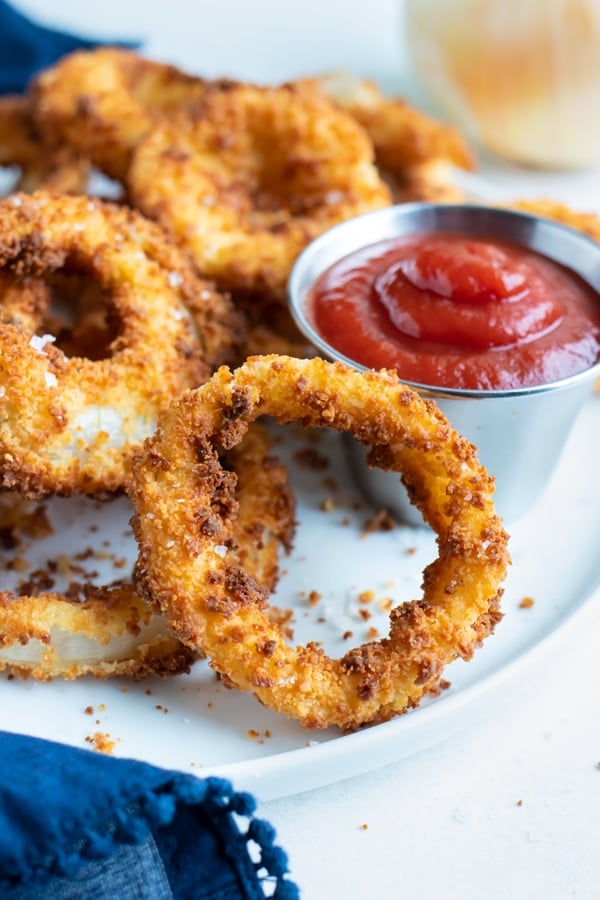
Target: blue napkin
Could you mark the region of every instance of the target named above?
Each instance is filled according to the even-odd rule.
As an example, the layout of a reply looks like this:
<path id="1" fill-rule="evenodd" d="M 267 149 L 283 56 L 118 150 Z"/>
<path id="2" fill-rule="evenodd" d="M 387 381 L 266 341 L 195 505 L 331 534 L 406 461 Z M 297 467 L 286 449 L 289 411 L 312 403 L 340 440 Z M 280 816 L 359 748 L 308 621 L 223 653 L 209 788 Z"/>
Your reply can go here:
<path id="1" fill-rule="evenodd" d="M 264 900 L 266 882 L 273 900 L 298 900 L 297 886 L 286 878 L 287 855 L 274 844 L 275 833 L 269 823 L 254 817 L 255 803 L 249 794 L 235 792 L 227 780 L 211 778 L 202 779 L 131 760 L 124 760 L 40 739 L 0 732 L 0 896 L 9 900 L 76 900 L 238 900 Z"/>
<path id="2" fill-rule="evenodd" d="M 82 38 L 37 24 L 4 1 L 0 0 L 0 93 L 22 92 L 30 78 L 37 72 L 53 63 L 62 56 L 77 49 L 93 48 L 98 42 Z"/>

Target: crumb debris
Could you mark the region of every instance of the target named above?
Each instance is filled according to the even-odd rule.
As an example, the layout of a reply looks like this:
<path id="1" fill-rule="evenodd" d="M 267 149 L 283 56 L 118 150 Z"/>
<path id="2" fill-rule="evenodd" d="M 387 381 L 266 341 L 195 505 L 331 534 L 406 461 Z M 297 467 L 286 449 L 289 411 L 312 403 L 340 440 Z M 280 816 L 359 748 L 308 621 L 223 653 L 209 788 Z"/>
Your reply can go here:
<path id="1" fill-rule="evenodd" d="M 521 599 L 519 606 L 520 609 L 527 609 L 533 607 L 535 602 L 531 596 L 526 596 Z"/>
<path id="2" fill-rule="evenodd" d="M 319 592 L 315 590 L 311 590 L 308 596 L 308 602 L 310 606 L 314 606 L 318 604 L 322 598 L 322 596 Z"/>
<path id="3" fill-rule="evenodd" d="M 93 746 L 95 751 L 107 754 L 111 754 L 113 753 L 116 742 L 108 733 L 96 732 L 92 735 L 86 736 L 85 741 Z"/>
<path id="4" fill-rule="evenodd" d="M 313 446 L 309 446 L 299 450 L 294 455 L 294 460 L 302 467 L 315 471 L 321 471 L 329 467 L 329 461 L 327 457 Z"/>

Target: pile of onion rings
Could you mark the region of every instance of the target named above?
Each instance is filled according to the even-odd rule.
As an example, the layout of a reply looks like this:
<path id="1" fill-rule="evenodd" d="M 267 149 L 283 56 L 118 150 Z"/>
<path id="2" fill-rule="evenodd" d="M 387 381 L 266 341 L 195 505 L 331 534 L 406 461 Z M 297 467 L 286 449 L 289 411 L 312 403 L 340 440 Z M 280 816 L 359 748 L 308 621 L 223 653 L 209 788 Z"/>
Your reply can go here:
<path id="1" fill-rule="evenodd" d="M 121 491 L 131 496 L 139 555 L 130 578 L 100 587 L 88 583 L 74 601 L 68 590 L 0 592 L 0 669 L 44 680 L 55 677 L 176 674 L 205 654 L 225 684 L 253 692 L 261 702 L 309 727 L 353 728 L 391 718 L 437 690 L 444 667 L 456 657 L 468 658 L 498 622 L 501 585 L 508 562 L 505 534 L 492 506 L 493 483 L 471 445 L 454 432 L 435 406 L 420 400 L 389 373 L 360 373 L 319 360 L 300 338 L 286 308 L 287 279 L 305 244 L 332 225 L 370 209 L 411 199 L 457 200 L 447 167 L 472 167 L 472 155 L 460 136 L 399 100 L 388 100 L 371 84 L 359 81 L 352 89 L 324 76 L 272 87 L 201 78 L 125 50 L 102 48 L 70 55 L 35 78 L 24 97 L 0 100 L 0 165 L 19 167 L 19 192 L 0 202 L 0 488 L 10 491 L 2 516 L 15 529 L 22 499 L 87 494 L 109 500 Z M 283 466 L 271 457 L 271 441 L 253 420 L 261 415 L 349 432 L 369 446 L 372 463 L 397 470 L 438 538 L 439 556 L 424 572 L 423 598 L 392 611 L 389 636 L 331 660 L 315 643 L 293 649 L 267 600 L 278 579 L 280 550 L 290 548 L 294 527 L 294 506 Z M 117 181 L 123 193 L 119 205 L 89 197 L 97 172 Z"/>
<path id="2" fill-rule="evenodd" d="M 251 692 L 264 704 L 313 728 L 333 725 L 347 729 L 387 719 L 417 704 L 424 694 L 437 689 L 444 666 L 459 656 L 468 659 L 498 621 L 501 586 L 508 565 L 507 538 L 492 504 L 493 480 L 477 459 L 475 447 L 455 433 L 437 407 L 401 384 L 393 373 L 361 372 L 319 359 L 306 360 L 270 356 L 252 358 L 234 372 L 222 367 L 204 386 L 182 395 L 161 417 L 158 429 L 135 462 L 131 494 L 136 512 L 134 528 L 140 551 L 137 573 L 139 587 L 163 610 L 175 634 L 191 647 L 203 650 L 226 683 Z M 238 444 L 250 423 L 262 414 L 286 423 L 299 419 L 306 425 L 349 431 L 370 449 L 371 463 L 401 474 L 412 498 L 438 536 L 439 557 L 425 571 L 422 599 L 391 610 L 388 638 L 365 644 L 334 661 L 314 643 L 293 649 L 266 613 L 268 593 L 229 550 L 233 535 L 232 486 L 219 461 L 219 453 Z M 174 493 L 185 502 L 173 503 Z"/>

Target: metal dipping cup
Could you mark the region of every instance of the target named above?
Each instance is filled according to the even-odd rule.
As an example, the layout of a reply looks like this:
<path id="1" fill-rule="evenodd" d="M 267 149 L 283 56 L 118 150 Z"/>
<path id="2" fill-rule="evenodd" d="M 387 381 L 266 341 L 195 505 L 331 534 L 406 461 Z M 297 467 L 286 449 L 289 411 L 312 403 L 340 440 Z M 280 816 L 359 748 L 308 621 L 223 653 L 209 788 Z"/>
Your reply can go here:
<path id="1" fill-rule="evenodd" d="M 495 506 L 506 522 L 513 522 L 530 510 L 543 492 L 560 457 L 571 428 L 600 373 L 600 361 L 580 373 L 546 384 L 507 390 L 472 390 L 443 388 L 402 380 L 422 396 L 435 400 L 456 430 L 478 446 L 480 460 L 496 479 Z M 338 352 L 316 332 L 307 303 L 307 292 L 317 277 L 333 263 L 360 248 L 390 238 L 436 232 L 456 233 L 510 242 L 546 256 L 580 276 L 591 287 L 600 293 L 600 245 L 581 233 L 553 221 L 520 212 L 483 206 L 410 203 L 374 211 L 337 225 L 313 241 L 296 260 L 289 282 L 291 312 L 300 330 L 325 358 L 349 364 L 360 370 L 367 368 Z M 350 437 L 346 441 L 352 472 L 363 492 L 377 507 L 387 509 L 400 520 L 415 525 L 424 525 L 420 512 L 412 505 L 397 474 L 367 467 L 364 448 Z"/>

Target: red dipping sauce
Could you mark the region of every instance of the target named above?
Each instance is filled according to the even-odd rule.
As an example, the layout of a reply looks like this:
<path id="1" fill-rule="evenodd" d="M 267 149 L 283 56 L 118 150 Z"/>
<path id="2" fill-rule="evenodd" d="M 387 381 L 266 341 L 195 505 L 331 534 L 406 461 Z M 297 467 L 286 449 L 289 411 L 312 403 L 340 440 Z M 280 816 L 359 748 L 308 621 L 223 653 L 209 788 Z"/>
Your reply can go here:
<path id="1" fill-rule="evenodd" d="M 574 273 L 541 255 L 512 244 L 475 238 L 466 235 L 441 233 L 395 238 L 370 245 L 341 259 L 319 276 L 308 292 L 305 309 L 317 333 L 338 352 L 364 367 L 395 369 L 401 379 L 425 385 L 480 390 L 500 390 L 546 384 L 587 369 L 600 359 L 600 296 Z"/>

